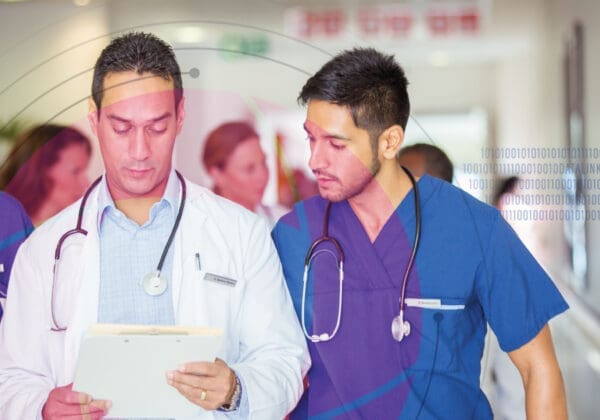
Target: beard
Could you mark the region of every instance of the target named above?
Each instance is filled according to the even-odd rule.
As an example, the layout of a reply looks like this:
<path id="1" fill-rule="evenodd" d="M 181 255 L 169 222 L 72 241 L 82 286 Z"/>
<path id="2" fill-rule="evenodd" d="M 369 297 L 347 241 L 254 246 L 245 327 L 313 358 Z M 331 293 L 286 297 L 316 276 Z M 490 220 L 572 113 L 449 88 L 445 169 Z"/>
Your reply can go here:
<path id="1" fill-rule="evenodd" d="M 363 193 L 366 189 L 374 180 L 381 168 L 381 162 L 374 156 L 368 168 L 365 168 L 364 172 L 351 185 L 344 187 L 338 192 L 332 192 L 328 194 L 325 192 L 320 190 L 320 194 L 323 198 L 333 202 L 337 202 L 351 199 Z"/>

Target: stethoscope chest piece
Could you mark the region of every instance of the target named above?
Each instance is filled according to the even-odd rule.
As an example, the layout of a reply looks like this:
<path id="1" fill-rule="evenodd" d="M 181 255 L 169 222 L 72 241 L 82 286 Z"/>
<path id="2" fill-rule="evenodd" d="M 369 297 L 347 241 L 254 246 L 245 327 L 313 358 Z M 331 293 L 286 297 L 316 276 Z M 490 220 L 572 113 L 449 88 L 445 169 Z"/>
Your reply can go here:
<path id="1" fill-rule="evenodd" d="M 149 273 L 143 278 L 142 283 L 143 288 L 146 293 L 151 296 L 160 296 L 166 291 L 167 287 L 167 281 L 165 277 L 159 273 L 153 272 Z"/>
<path id="2" fill-rule="evenodd" d="M 391 325 L 391 329 L 393 337 L 396 341 L 401 342 L 403 338 L 409 335 L 411 331 L 410 322 L 403 320 L 403 311 L 398 316 L 394 317 Z"/>

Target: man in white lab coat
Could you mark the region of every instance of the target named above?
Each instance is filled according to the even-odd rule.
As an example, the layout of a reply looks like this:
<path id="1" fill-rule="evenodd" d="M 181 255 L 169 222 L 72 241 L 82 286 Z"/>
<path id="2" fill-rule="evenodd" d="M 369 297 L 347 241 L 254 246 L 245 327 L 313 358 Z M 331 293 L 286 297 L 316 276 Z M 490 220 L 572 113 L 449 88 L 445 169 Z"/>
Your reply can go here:
<path id="1" fill-rule="evenodd" d="M 223 342 L 216 362 L 189 362 L 177 371 L 165 372 L 165 380 L 198 407 L 197 418 L 281 418 L 295 406 L 302 392 L 302 379 L 310 364 L 304 339 L 283 281 L 280 264 L 265 223 L 253 214 L 180 177 L 171 167 L 174 142 L 183 124 L 184 112 L 180 72 L 171 48 L 153 35 L 133 32 L 116 39 L 102 52 L 94 71 L 90 119 L 92 129 L 98 137 L 106 171 L 99 184 L 91 188 L 84 206 L 77 202 L 38 228 L 19 250 L 12 273 L 5 316 L 0 327 L 0 419 L 101 418 L 110 412 L 110 402 L 71 390 L 82 336 L 94 322 L 218 327 L 224 331 Z M 82 207 L 81 227 L 86 233 L 71 234 L 61 245 L 59 262 L 55 265 L 55 249 L 63 234 L 75 227 Z"/>

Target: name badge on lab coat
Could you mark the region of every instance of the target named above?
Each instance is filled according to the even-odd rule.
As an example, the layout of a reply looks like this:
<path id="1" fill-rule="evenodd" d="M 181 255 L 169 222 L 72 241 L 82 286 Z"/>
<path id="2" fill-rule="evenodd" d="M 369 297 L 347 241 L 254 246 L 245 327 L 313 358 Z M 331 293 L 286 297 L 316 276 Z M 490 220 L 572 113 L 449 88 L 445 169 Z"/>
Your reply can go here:
<path id="1" fill-rule="evenodd" d="M 235 287 L 237 283 L 237 280 L 222 276 L 211 273 L 206 273 L 204 277 L 204 281 L 205 280 L 232 287 Z"/>

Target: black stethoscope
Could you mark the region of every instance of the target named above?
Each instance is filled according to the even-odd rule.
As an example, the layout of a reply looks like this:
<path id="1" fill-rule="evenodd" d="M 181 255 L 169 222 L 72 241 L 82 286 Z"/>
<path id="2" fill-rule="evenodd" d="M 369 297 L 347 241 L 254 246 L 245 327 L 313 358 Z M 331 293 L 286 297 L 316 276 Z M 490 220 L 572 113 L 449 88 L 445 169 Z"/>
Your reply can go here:
<path id="1" fill-rule="evenodd" d="M 303 279 L 303 285 L 301 309 L 301 318 L 304 335 L 310 340 L 315 343 L 329 341 L 336 335 L 340 326 L 343 300 L 344 256 L 343 249 L 337 240 L 328 234 L 329 216 L 331 206 L 331 202 L 327 202 L 324 218 L 322 235 L 312 243 L 307 253 L 305 260 Z M 309 334 L 305 324 L 305 302 L 309 267 L 313 258 L 321 252 L 325 252 L 334 253 L 328 249 L 323 249 L 315 252 L 316 247 L 324 242 L 328 242 L 332 243 L 337 252 L 339 261 L 338 268 L 339 278 L 338 310 L 336 323 L 331 333 Z M 401 167 L 408 176 L 411 182 L 414 193 L 415 225 L 415 236 L 410 257 L 407 264 L 403 279 L 401 293 L 399 300 L 399 315 L 393 318 L 391 326 L 392 336 L 396 341 L 401 342 L 403 338 L 409 335 L 411 330 L 410 323 L 404 317 L 405 294 L 409 275 L 412 269 L 418 248 L 421 230 L 421 220 L 419 194 L 418 186 L 412 173 L 406 168 Z"/>
<path id="2" fill-rule="evenodd" d="M 142 285 L 145 292 L 151 296 L 157 296 L 161 295 L 166 291 L 168 284 L 166 277 L 162 273 L 162 268 L 167 254 L 169 250 L 181 220 L 186 199 L 186 184 L 182 175 L 177 171 L 175 171 L 181 185 L 181 200 L 177 216 L 175 222 L 168 239 L 165 245 L 159 262 L 155 271 L 147 274 L 142 281 Z M 78 234 L 87 236 L 88 231 L 82 228 L 83 216 L 87 200 L 93 190 L 100 182 L 103 177 L 99 177 L 91 185 L 85 193 L 82 199 L 79 209 L 76 226 L 75 228 L 64 233 L 59 240 L 55 249 L 55 255 L 52 279 L 51 308 L 53 327 L 51 327 L 51 331 L 65 331 L 66 327 L 59 326 L 55 316 L 54 308 L 56 275 L 61 252 L 63 244 L 70 236 Z"/>

